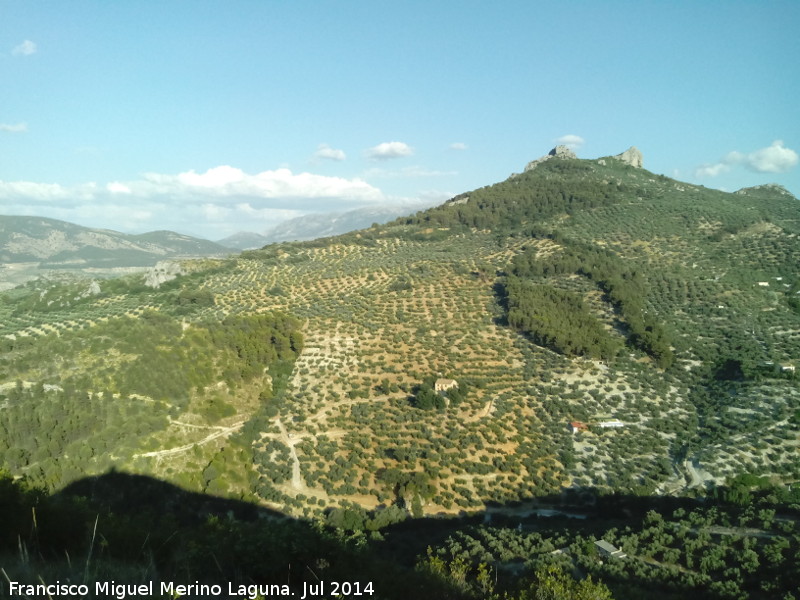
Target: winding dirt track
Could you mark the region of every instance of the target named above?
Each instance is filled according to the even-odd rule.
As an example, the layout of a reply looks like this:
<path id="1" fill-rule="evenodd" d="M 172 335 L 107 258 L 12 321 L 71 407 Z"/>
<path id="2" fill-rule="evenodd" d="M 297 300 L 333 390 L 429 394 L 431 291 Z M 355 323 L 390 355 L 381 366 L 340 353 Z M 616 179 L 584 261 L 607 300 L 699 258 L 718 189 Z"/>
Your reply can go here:
<path id="1" fill-rule="evenodd" d="M 292 488 L 298 491 L 308 492 L 310 491 L 301 473 L 300 464 L 294 445 L 297 439 L 290 436 L 287 431 L 280 418 L 276 418 L 274 422 L 280 430 L 282 442 L 289 447 L 292 463 L 292 480 L 291 482 Z"/>
<path id="2" fill-rule="evenodd" d="M 241 428 L 245 421 L 243 420 L 229 427 L 222 428 L 215 432 L 198 441 L 177 447 L 163 450 L 134 454 L 134 458 L 143 457 L 160 457 L 178 454 L 189 450 L 195 446 L 200 445 L 221 437 L 229 435 L 233 432 Z"/>

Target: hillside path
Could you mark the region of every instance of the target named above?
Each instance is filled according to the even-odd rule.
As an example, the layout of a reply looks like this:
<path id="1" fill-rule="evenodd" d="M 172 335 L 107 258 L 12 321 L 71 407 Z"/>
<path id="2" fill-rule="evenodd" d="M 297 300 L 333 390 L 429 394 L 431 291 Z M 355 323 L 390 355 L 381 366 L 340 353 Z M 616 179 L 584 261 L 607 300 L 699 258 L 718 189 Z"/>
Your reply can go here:
<path id="1" fill-rule="evenodd" d="M 221 437 L 226 436 L 239 429 L 246 422 L 243 420 L 229 427 L 223 428 L 213 433 L 198 441 L 174 448 L 137 454 L 132 455 L 134 458 L 143 457 L 161 457 L 178 454 L 189 450 L 195 446 L 200 445 Z"/>
<path id="2" fill-rule="evenodd" d="M 291 484 L 294 489 L 298 491 L 308 492 L 310 491 L 301 473 L 300 464 L 294 445 L 298 438 L 289 435 L 280 418 L 276 418 L 275 422 L 281 433 L 281 440 L 289 448 L 292 461 L 292 480 Z"/>

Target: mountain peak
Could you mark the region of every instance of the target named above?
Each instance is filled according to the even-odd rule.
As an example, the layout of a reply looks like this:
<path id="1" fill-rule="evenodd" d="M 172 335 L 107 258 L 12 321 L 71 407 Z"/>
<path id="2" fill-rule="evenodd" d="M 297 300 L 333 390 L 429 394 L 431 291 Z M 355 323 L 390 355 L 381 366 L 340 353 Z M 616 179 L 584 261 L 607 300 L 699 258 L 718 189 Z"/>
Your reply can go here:
<path id="1" fill-rule="evenodd" d="M 632 146 L 625 151 L 612 157 L 632 166 L 638 168 L 642 168 L 643 164 L 643 156 L 640 150 L 634 146 Z"/>
<path id="2" fill-rule="evenodd" d="M 573 150 L 571 150 L 568 146 L 564 145 L 558 145 L 551 150 L 547 156 L 568 159 L 576 159 L 577 157 Z"/>
<path id="3" fill-rule="evenodd" d="M 735 194 L 746 195 L 756 195 L 765 193 L 774 194 L 791 197 L 795 197 L 792 193 L 782 185 L 774 183 L 769 183 L 760 185 L 742 188 L 736 191 Z"/>
<path id="4" fill-rule="evenodd" d="M 576 153 L 565 145 L 558 145 L 547 153 L 548 154 L 528 163 L 524 170 L 526 172 L 531 170 L 543 162 L 544 162 L 553 158 L 566 159 L 577 159 Z"/>

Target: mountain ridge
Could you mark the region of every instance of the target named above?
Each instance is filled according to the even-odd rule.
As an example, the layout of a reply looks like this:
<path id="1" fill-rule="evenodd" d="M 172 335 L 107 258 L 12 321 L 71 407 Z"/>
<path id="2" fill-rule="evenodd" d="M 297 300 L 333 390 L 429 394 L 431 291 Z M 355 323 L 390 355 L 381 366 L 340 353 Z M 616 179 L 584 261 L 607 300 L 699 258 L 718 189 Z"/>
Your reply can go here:
<path id="1" fill-rule="evenodd" d="M 143 338 L 156 340 L 156 332 L 171 331 L 187 345 L 172 350 L 171 369 L 189 369 L 190 338 L 209 354 L 204 369 L 171 373 L 160 387 L 130 378 L 130 369 L 112 365 L 101 380 L 87 372 L 79 385 L 146 395 L 193 380 L 173 418 L 196 424 L 200 418 L 229 435 L 269 431 L 286 471 L 266 471 L 253 486 L 218 476 L 214 485 L 249 491 L 266 503 L 296 505 L 299 492 L 320 501 L 357 501 L 366 507 L 380 504 L 392 483 L 367 473 L 408 469 L 421 463 L 427 479 L 412 482 L 425 491 L 426 510 L 446 512 L 495 498 L 555 491 L 572 482 L 603 489 L 682 493 L 704 481 L 725 482 L 730 453 L 749 465 L 720 423 L 748 441 L 756 432 L 752 426 L 773 414 L 787 420 L 798 395 L 786 371 L 766 370 L 765 365 L 793 365 L 800 357 L 796 292 L 800 292 L 797 201 L 768 186 L 748 194 L 731 194 L 681 182 L 617 160 L 549 159 L 521 175 L 455 196 L 442 205 L 363 230 L 307 242 L 279 243 L 219 260 L 201 261 L 155 290 L 123 278 L 87 295 L 85 285 L 20 288 L 1 306 L 2 335 L 27 371 L 6 365 L 0 377 L 63 386 L 51 365 L 24 360 L 29 342 L 53 330 L 64 344 L 86 344 L 93 331 L 102 332 L 105 353 L 133 356 L 147 351 L 117 345 L 114 331 L 158 326 Z M 230 373 L 237 358 L 209 342 L 219 322 L 232 324 L 234 316 L 290 314 L 306 341 L 287 374 L 273 376 L 259 409 L 240 389 L 251 384 Z M 453 435 L 460 446 L 518 474 L 510 485 L 497 487 L 494 468 L 464 456 L 469 474 L 487 476 L 477 492 L 460 485 L 461 473 L 419 456 L 443 456 L 442 442 L 416 438 L 421 423 L 443 439 Z M 334 459 L 321 435 L 329 424 L 343 436 L 341 453 L 362 433 L 372 456 L 348 454 L 363 484 L 340 484 L 310 468 L 303 460 L 326 465 Z M 623 422 L 623 432 L 588 439 L 598 456 L 615 456 L 595 470 L 565 426 L 572 421 L 588 424 Z M 396 419 L 414 451 L 399 450 L 378 424 Z M 614 446 L 621 437 L 648 448 L 648 459 L 619 457 Z M 493 421 L 503 414 L 514 415 L 507 426 L 514 451 L 492 432 Z M 787 447 L 775 441 L 775 470 L 795 468 Z M 434 394 L 437 377 L 460 383 L 446 402 Z M 758 410 L 750 404 L 762 386 L 781 393 Z M 215 376 L 225 394 L 213 401 L 207 372 L 229 364 Z M 173 425 L 154 423 L 155 435 L 168 445 Z M 163 451 L 149 448 L 133 453 L 139 461 Z M 438 422 L 435 410 L 443 410 L 453 420 Z M 720 401 L 745 412 L 721 412 Z M 247 377 L 266 375 L 248 364 Z M 553 451 L 549 458 L 541 453 L 542 439 Z M 519 428 L 535 428 L 538 442 Z"/>
<path id="2" fill-rule="evenodd" d="M 658 586 L 666 599 L 704 591 L 737 590 L 790 589 L 795 571 L 772 568 L 795 554 L 799 543 L 792 511 L 800 475 L 800 391 L 795 370 L 800 359 L 800 206 L 795 198 L 767 185 L 739 194 L 703 188 L 609 158 L 547 160 L 525 173 L 455 196 L 442 205 L 377 226 L 313 241 L 277 243 L 229 257 L 183 262 L 188 268 L 154 290 L 132 276 L 90 287 L 83 283 L 38 282 L 0 295 L 0 452 L 10 473 L 52 491 L 113 470 L 151 477 L 183 490 L 250 502 L 295 518 L 313 520 L 371 543 L 404 528 L 455 528 L 448 541 L 432 540 L 429 555 L 409 560 L 439 573 L 466 568 L 476 586 L 462 598 L 487 597 L 478 586 L 482 561 L 513 581 L 524 563 L 583 569 L 619 587 L 632 581 L 634 598 Z M 566 537 L 538 518 L 553 513 L 582 519 Z M 449 524 L 458 515 L 473 515 L 475 528 Z M 719 557 L 722 547 L 736 566 L 729 569 Z M 636 560 L 616 561 L 614 546 Z"/>
<path id="3" fill-rule="evenodd" d="M 217 241 L 221 245 L 241 250 L 253 249 L 267 244 L 291 241 L 307 241 L 319 238 L 335 236 L 366 228 L 376 223 L 383 224 L 388 221 L 428 207 L 432 204 L 420 202 L 396 205 L 376 205 L 342 212 L 314 213 L 287 220 L 261 233 L 242 231 Z"/>
<path id="4" fill-rule="evenodd" d="M 152 255 L 153 265 L 158 259 L 179 256 L 194 256 L 226 253 L 226 249 L 212 242 L 166 230 L 154 231 L 141 234 L 127 234 L 107 229 L 90 228 L 60 220 L 44 217 L 0 215 L 0 259 L 4 262 L 54 261 L 66 263 L 87 261 L 87 250 L 95 255 L 92 260 L 101 263 L 115 262 L 115 258 L 125 259 L 114 255 L 115 251 L 140 252 L 142 257 Z"/>
<path id="5" fill-rule="evenodd" d="M 209 256 L 224 256 L 232 251 L 214 242 L 166 230 L 154 231 L 141 234 L 127 234 L 108 229 L 91 228 L 47 217 L 0 215 L 0 289 L 13 287 L 35 278 L 48 270 L 86 271 L 98 275 L 117 275 L 133 269 L 153 268 L 159 261 Z"/>

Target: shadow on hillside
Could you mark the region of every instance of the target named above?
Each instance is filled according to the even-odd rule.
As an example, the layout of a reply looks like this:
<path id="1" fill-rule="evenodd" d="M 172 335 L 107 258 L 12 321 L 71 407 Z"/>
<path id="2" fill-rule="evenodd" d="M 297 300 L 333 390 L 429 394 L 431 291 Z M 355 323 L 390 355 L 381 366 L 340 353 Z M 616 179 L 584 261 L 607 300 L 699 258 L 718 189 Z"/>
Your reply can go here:
<path id="1" fill-rule="evenodd" d="M 690 510 L 710 501 L 682 498 L 601 493 L 591 489 L 567 489 L 560 493 L 520 502 L 490 503 L 485 509 L 468 514 L 410 519 L 381 530 L 379 534 L 356 534 L 325 528 L 317 522 L 287 517 L 275 511 L 244 502 L 187 491 L 151 477 L 112 471 L 103 475 L 84 478 L 50 496 L 24 490 L 20 483 L 0 476 L 0 506 L 5 522 L 0 531 L 0 564 L 19 581 L 37 582 L 39 577 L 77 581 L 114 581 L 134 584 L 160 582 L 219 584 L 227 594 L 229 586 L 270 584 L 287 587 L 261 594 L 267 596 L 292 592 L 300 599 L 308 586 L 324 581 L 372 582 L 375 598 L 465 599 L 469 594 L 452 583 L 414 566 L 426 557 L 428 548 L 438 546 L 462 529 L 488 524 L 525 532 L 536 531 L 545 536 L 565 531 L 600 538 L 611 528 L 636 527 L 651 509 L 667 517 L 680 508 Z M 514 585 L 513 577 L 506 573 L 499 585 Z"/>
<path id="2" fill-rule="evenodd" d="M 240 592 L 238 586 L 259 585 L 279 586 L 260 590 L 261 597 L 276 597 L 291 593 L 302 599 L 307 586 L 317 585 L 321 581 L 348 581 L 366 597 L 369 582 L 376 598 L 461 598 L 463 594 L 438 578 L 413 568 L 413 556 L 405 565 L 375 550 L 382 546 L 367 542 L 367 536 L 332 530 L 312 521 L 287 517 L 275 511 L 244 502 L 187 491 L 169 483 L 146 476 L 113 471 L 103 475 L 84 478 L 49 496 L 0 474 L 0 564 L 12 580 L 36 585 L 40 580 L 81 582 L 112 581 L 136 585 L 153 581 L 157 592 L 161 582 L 215 584 L 222 586 L 222 597 L 240 598 L 256 591 Z M 5 597 L 4 581 L 0 581 L 0 597 Z M 182 598 L 209 597 L 184 593 Z M 86 598 L 107 597 L 90 593 Z M 327 598 L 335 591 L 325 588 Z"/>
<path id="3" fill-rule="evenodd" d="M 134 523 L 152 539 L 137 541 L 138 546 L 153 546 L 153 539 L 179 534 L 182 539 L 157 542 L 173 550 L 171 558 L 189 559 L 186 549 L 193 545 L 200 550 L 207 543 L 209 552 L 237 552 L 249 544 L 255 549 L 266 543 L 272 545 L 271 560 L 285 569 L 294 556 L 302 556 L 304 563 L 294 568 L 307 572 L 315 562 L 330 563 L 335 555 L 349 556 L 358 563 L 358 547 L 349 548 L 342 540 L 349 536 L 334 533 L 312 521 L 287 517 L 279 512 L 242 501 L 221 498 L 182 489 L 169 483 L 146 476 L 112 471 L 104 475 L 84 478 L 71 484 L 51 497 L 56 506 L 80 506 L 91 524 L 99 514 L 101 523 L 107 518 L 112 525 L 118 522 Z M 440 515 L 403 521 L 380 530 L 383 540 L 370 545 L 371 558 L 383 558 L 403 568 L 411 568 L 428 547 L 441 543 L 458 529 L 485 524 L 531 531 L 546 531 L 566 528 L 587 534 L 599 533 L 611 527 L 640 520 L 651 509 L 668 515 L 678 508 L 690 509 L 702 503 L 691 498 L 655 497 L 615 494 L 601 494 L 592 489 L 568 489 L 561 493 L 513 503 L 489 503 L 485 510 L 455 515 Z M 212 571 L 225 571 L 215 553 L 207 567 Z M 235 570 L 241 571 L 245 561 L 238 557 Z M 264 540 L 257 539 L 257 534 L 264 535 Z"/>
<path id="4" fill-rule="evenodd" d="M 494 317 L 493 321 L 497 326 L 504 327 L 508 327 L 509 325 L 508 319 L 509 303 L 508 295 L 505 284 L 501 281 L 497 281 L 492 286 L 492 290 L 496 303 L 501 309 L 501 314 Z"/>
<path id="5" fill-rule="evenodd" d="M 191 525 L 207 521 L 209 517 L 235 519 L 241 521 L 253 521 L 259 518 L 286 518 L 276 511 L 245 502 L 227 499 L 185 490 L 170 483 L 143 475 L 130 474 L 113 470 L 104 475 L 83 478 L 70 484 L 55 494 L 53 498 L 85 498 L 91 507 L 97 510 L 120 515 L 129 514 L 170 515 L 181 525 Z"/>

